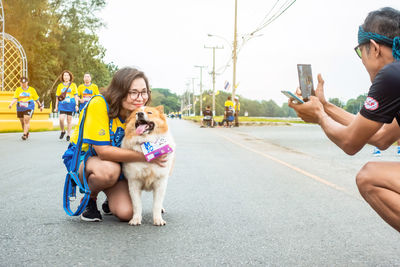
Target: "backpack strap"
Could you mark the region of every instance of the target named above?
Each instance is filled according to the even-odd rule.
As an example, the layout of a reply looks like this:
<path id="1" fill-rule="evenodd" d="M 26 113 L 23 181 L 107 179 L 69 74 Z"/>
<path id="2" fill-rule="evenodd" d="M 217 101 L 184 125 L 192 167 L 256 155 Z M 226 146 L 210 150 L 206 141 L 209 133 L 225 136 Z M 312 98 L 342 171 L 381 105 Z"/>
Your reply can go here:
<path id="1" fill-rule="evenodd" d="M 91 192 L 88 185 L 86 175 L 84 170 L 82 177 L 83 184 L 79 178 L 79 167 L 81 162 L 83 161 L 83 171 L 86 167 L 86 162 L 89 157 L 93 155 L 93 154 L 90 148 L 84 155 L 82 160 L 81 153 L 83 140 L 84 124 L 86 118 L 86 114 L 90 101 L 96 96 L 93 96 L 81 112 L 83 112 L 81 120 L 79 127 L 79 134 L 76 146 L 70 167 L 66 176 L 64 187 L 63 200 L 63 206 L 66 213 L 71 216 L 77 216 L 81 214 L 87 206 L 90 196 Z M 78 186 L 80 191 L 84 196 L 76 211 L 74 213 L 70 208 L 70 201 L 76 198 L 76 186 Z M 102 95 L 95 95 L 100 96 L 105 100 Z M 108 113 L 108 106 L 106 101 L 107 109 Z"/>

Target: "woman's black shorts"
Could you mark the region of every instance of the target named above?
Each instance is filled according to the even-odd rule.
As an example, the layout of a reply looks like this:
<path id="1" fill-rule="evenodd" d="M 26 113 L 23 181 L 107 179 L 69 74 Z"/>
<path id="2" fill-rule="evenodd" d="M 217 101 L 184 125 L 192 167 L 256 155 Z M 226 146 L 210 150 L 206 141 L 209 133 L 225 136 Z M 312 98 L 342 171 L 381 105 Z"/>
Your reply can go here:
<path id="1" fill-rule="evenodd" d="M 60 111 L 60 114 L 64 114 L 72 116 L 73 114 L 73 112 L 64 111 Z"/>
<path id="2" fill-rule="evenodd" d="M 30 116 L 32 119 L 34 111 L 35 110 L 27 110 L 25 111 L 17 111 L 17 117 L 19 118 L 23 118 L 24 116 L 25 115 Z"/>

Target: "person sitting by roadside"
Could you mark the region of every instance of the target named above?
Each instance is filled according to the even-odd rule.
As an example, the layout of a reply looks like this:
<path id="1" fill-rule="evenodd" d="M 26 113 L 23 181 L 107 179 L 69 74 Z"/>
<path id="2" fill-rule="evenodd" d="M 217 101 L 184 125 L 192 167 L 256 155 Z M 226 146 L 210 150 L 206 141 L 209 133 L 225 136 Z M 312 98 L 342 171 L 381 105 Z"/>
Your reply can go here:
<path id="1" fill-rule="evenodd" d="M 226 127 L 232 127 L 232 126 L 234 119 L 234 109 L 231 107 L 230 106 L 226 106 L 225 109 L 224 116 L 226 119 Z"/>
<path id="2" fill-rule="evenodd" d="M 359 114 L 354 115 L 326 101 L 324 94 L 324 81 L 319 73 L 318 78 L 318 84 L 315 97 L 311 96 L 309 101 L 302 104 L 294 103 L 289 99 L 289 104 L 304 121 L 319 124 L 329 139 L 349 155 L 353 155 L 358 152 L 368 143 L 384 150 L 388 148 L 400 138 L 400 118 L 399 114 L 400 106 L 400 11 L 386 7 L 369 13 L 364 22 L 359 28 L 358 35 L 358 44 L 354 49 L 369 74 L 372 84 L 369 90 L 367 98 Z M 395 229 L 400 232 L 400 162 L 386 162 L 381 161 L 366 163 L 356 176 L 356 182 L 361 195 L 378 214 L 384 220 Z"/>
<path id="3" fill-rule="evenodd" d="M 203 112 L 203 117 L 201 123 L 201 127 L 203 128 L 207 126 L 214 127 L 213 113 L 209 104 Z"/>

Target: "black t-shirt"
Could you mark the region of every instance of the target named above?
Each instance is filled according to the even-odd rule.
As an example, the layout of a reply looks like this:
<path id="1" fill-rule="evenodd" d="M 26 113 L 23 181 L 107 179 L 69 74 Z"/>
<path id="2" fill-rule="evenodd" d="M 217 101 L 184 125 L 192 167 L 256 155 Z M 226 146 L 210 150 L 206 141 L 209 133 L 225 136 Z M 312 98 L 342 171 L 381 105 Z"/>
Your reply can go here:
<path id="1" fill-rule="evenodd" d="M 203 113 L 204 116 L 212 116 L 212 111 L 210 110 L 204 110 Z"/>
<path id="2" fill-rule="evenodd" d="M 367 99 L 364 103 L 364 105 L 360 111 L 360 114 L 364 117 L 371 120 L 383 123 L 391 123 L 395 117 L 400 126 L 400 60 L 383 67 L 376 76 L 369 90 Z"/>

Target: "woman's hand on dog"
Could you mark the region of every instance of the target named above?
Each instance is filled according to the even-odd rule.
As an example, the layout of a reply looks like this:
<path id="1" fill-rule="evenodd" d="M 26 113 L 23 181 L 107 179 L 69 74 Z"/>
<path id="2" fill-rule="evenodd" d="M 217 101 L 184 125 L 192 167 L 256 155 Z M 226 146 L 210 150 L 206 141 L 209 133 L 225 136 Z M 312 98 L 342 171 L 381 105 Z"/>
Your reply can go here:
<path id="1" fill-rule="evenodd" d="M 167 154 L 166 154 L 164 155 L 163 155 L 151 161 L 151 162 L 156 164 L 160 166 L 161 167 L 165 167 L 167 166 L 166 163 L 168 161 L 167 158 Z"/>

